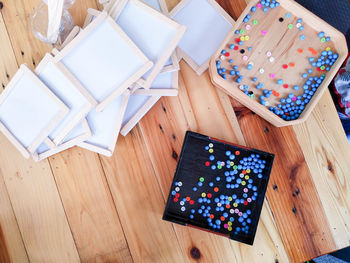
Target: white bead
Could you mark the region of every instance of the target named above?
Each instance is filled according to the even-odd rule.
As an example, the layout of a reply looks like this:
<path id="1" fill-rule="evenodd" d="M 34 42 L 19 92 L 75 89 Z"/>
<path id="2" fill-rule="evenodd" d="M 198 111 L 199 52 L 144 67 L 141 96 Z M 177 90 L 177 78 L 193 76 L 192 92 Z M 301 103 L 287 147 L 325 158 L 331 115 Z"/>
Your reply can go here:
<path id="1" fill-rule="evenodd" d="M 217 206 L 220 207 L 223 205 L 221 203 L 217 203 Z"/>
<path id="2" fill-rule="evenodd" d="M 224 60 L 225 58 L 224 54 L 223 56 L 222 54 L 220 57 L 221 60 Z"/>
<path id="3" fill-rule="evenodd" d="M 296 26 L 298 28 L 302 27 L 301 26 L 301 23 L 297 23 Z"/>
<path id="4" fill-rule="evenodd" d="M 211 144 L 210 142 L 209 147 L 212 148 L 213 146 L 212 142 Z"/>
<path id="5" fill-rule="evenodd" d="M 182 187 L 180 186 L 182 186 L 182 182 L 178 182 L 178 186 Z"/>
<path id="6" fill-rule="evenodd" d="M 177 192 L 181 189 L 178 187 L 176 187 L 175 190 Z"/>
<path id="7" fill-rule="evenodd" d="M 261 67 L 259 71 L 262 75 L 264 73 L 264 69 L 262 68 Z"/>
<path id="8" fill-rule="evenodd" d="M 230 209 L 230 213 L 233 214 L 234 214 L 234 209 Z"/>
<path id="9" fill-rule="evenodd" d="M 272 61 L 273 63 L 275 59 L 273 58 L 275 57 L 270 57 L 269 61 L 272 63 Z"/>
<path id="10" fill-rule="evenodd" d="M 187 209 L 184 207 L 185 206 L 181 207 L 181 211 L 185 211 Z"/>
<path id="11" fill-rule="evenodd" d="M 184 205 L 184 201 L 180 201 L 180 205 L 184 206 L 182 205 Z"/>

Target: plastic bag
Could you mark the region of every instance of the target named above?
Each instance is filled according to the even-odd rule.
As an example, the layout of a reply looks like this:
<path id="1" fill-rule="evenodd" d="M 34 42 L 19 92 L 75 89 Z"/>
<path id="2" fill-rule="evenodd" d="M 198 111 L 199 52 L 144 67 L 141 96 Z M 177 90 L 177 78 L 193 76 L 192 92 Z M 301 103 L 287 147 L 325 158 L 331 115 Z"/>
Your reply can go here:
<path id="1" fill-rule="evenodd" d="M 59 23 L 59 27 L 55 31 L 57 32 L 51 32 L 51 34 L 47 31 L 53 31 L 49 29 L 49 19 L 48 0 L 41 0 L 37 7 L 34 10 L 31 15 L 31 25 L 32 31 L 36 38 L 44 42 L 49 44 L 58 45 L 62 44 L 65 39 L 75 25 L 74 21 L 68 10 L 75 2 L 77 0 L 64 0 L 63 5 L 62 11 L 50 10 L 52 12 L 62 12 Z"/>

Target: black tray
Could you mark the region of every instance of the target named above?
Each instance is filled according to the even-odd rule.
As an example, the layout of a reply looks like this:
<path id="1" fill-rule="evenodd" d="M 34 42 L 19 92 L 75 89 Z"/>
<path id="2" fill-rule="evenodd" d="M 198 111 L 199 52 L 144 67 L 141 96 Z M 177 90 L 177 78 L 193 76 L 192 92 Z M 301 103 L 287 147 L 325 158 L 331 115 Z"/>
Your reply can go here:
<path id="1" fill-rule="evenodd" d="M 253 243 L 273 163 L 274 155 L 254 149 L 228 143 L 196 133 L 188 131 L 186 135 L 164 213 L 163 219 L 172 222 L 204 229 L 230 238 L 237 241 L 252 245 Z M 254 163 L 262 167 L 248 169 L 244 164 L 244 158 L 253 158 L 246 161 L 247 165 Z M 214 156 L 215 160 L 210 160 L 210 156 Z M 220 229 L 216 223 L 220 223 Z M 199 182 L 203 181 L 201 187 Z M 225 163 L 219 164 L 218 161 Z"/>

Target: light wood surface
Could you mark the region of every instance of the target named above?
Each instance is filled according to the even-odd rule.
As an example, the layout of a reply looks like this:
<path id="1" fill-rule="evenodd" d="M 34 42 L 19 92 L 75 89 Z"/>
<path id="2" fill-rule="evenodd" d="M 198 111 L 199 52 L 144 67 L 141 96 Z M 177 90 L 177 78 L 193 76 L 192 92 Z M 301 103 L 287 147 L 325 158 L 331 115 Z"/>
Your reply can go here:
<path id="1" fill-rule="evenodd" d="M 350 245 L 350 231 L 349 227 L 350 203 L 349 163 L 350 149 L 328 92 L 324 94 L 307 121 L 299 126 L 279 128 L 274 127 L 211 85 L 208 71 L 200 77 L 182 60 L 179 78 L 179 97 L 163 97 L 127 136 L 119 138 L 114 155 L 110 159 L 79 148 L 73 148 L 39 163 L 25 160 L 2 134 L 0 138 L 0 262 L 197 262 L 300 262 Z M 274 152 L 276 157 L 254 245 L 248 246 L 202 231 L 165 222 L 161 218 L 181 147 L 184 134 L 187 129 L 232 142 Z M 29 24 L 29 14 L 38 1 L 6 1 L 0 17 L 0 34 L 2 42 L 0 52 L 0 80 L 4 87 L 16 71 L 20 63 L 27 63 L 32 70 L 50 48 L 33 37 Z M 96 0 L 78 0 L 71 10 L 77 25 L 82 26 L 88 7 L 101 9 Z M 236 20 L 245 6 L 244 0 L 217 0 Z M 173 8 L 179 0 L 167 0 L 169 9 Z"/>

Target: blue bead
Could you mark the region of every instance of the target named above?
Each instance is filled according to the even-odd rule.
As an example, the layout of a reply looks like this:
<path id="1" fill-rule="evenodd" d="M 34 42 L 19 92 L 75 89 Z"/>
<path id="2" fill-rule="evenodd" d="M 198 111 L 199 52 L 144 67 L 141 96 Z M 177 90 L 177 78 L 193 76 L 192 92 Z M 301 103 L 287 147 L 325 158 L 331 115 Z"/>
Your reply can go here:
<path id="1" fill-rule="evenodd" d="M 196 192 L 197 191 L 197 187 L 193 187 L 193 191 Z"/>
<path id="2" fill-rule="evenodd" d="M 286 18 L 290 18 L 291 16 L 290 12 L 289 14 L 288 12 L 286 15 Z"/>
<path id="3" fill-rule="evenodd" d="M 307 73 L 306 73 L 302 74 L 303 79 L 304 78 L 307 78 L 308 77 Z"/>
<path id="4" fill-rule="evenodd" d="M 252 64 L 248 64 L 247 67 L 248 70 L 251 70 L 253 68 Z"/>
<path id="5" fill-rule="evenodd" d="M 303 31 L 304 29 L 303 25 L 302 27 L 301 25 L 299 28 L 300 31 Z"/>
<path id="6" fill-rule="evenodd" d="M 216 181 L 220 181 L 220 177 L 216 177 Z"/>
<path id="7" fill-rule="evenodd" d="M 280 86 L 281 85 L 283 84 L 283 80 L 282 79 L 278 79 L 277 82 Z"/>
<path id="8" fill-rule="evenodd" d="M 305 40 L 305 35 L 300 35 L 300 40 Z"/>
<path id="9" fill-rule="evenodd" d="M 297 85 L 296 85 L 292 88 L 297 91 L 297 89 L 298 91 L 300 87 Z"/>
<path id="10" fill-rule="evenodd" d="M 239 30 L 235 30 L 235 34 L 239 34 L 241 32 Z"/>
<path id="11" fill-rule="evenodd" d="M 222 50 L 221 53 L 222 54 L 224 55 L 226 52 L 226 50 Z"/>
<path id="12" fill-rule="evenodd" d="M 302 19 L 300 17 L 297 21 L 297 23 L 302 23 Z"/>
<path id="13" fill-rule="evenodd" d="M 256 7 L 254 6 L 251 8 L 251 12 L 255 12 L 256 11 Z"/>
<path id="14" fill-rule="evenodd" d="M 326 37 L 326 42 L 328 42 L 332 39 L 330 37 Z"/>
<path id="15" fill-rule="evenodd" d="M 198 186 L 200 187 L 204 184 L 202 182 L 198 182 Z"/>
<path id="16" fill-rule="evenodd" d="M 252 80 L 254 81 L 252 82 L 256 82 L 258 80 L 255 76 Z"/>
<path id="17" fill-rule="evenodd" d="M 195 218 L 194 217 L 192 214 L 188 217 L 191 219 Z"/>
<path id="18" fill-rule="evenodd" d="M 252 49 L 251 45 L 249 48 L 248 46 L 248 50 L 251 51 Z"/>
<path id="19" fill-rule="evenodd" d="M 318 37 L 321 38 L 323 38 L 325 34 L 325 33 L 321 31 L 321 32 L 318 33 Z"/>

